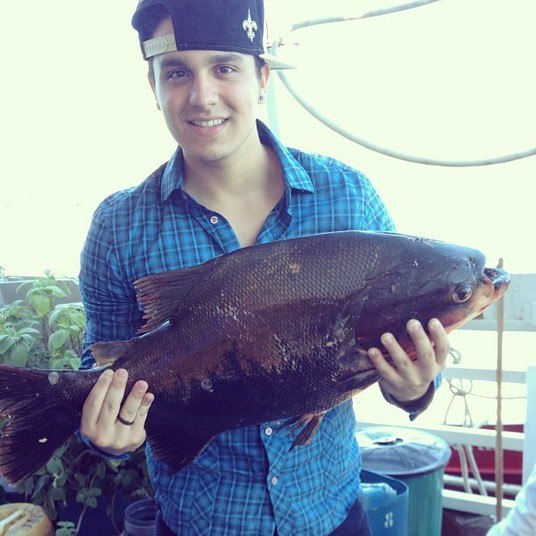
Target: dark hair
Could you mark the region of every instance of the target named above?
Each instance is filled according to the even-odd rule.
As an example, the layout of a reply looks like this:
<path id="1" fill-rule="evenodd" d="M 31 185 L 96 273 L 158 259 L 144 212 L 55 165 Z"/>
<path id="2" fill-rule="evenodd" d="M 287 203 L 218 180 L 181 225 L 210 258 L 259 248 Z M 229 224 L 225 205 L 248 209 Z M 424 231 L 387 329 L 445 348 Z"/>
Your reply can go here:
<path id="1" fill-rule="evenodd" d="M 138 31 L 140 44 L 152 38 L 156 29 L 161 22 L 170 16 L 169 12 L 163 4 L 158 4 L 147 10 L 143 18 L 142 24 Z"/>
<path id="2" fill-rule="evenodd" d="M 148 10 L 144 17 L 143 22 L 138 32 L 139 39 L 141 48 L 143 42 L 152 38 L 156 29 L 160 23 L 170 16 L 169 12 L 163 4 L 159 4 Z M 254 56 L 255 62 L 255 66 L 258 78 L 260 79 L 262 69 L 266 63 L 260 56 Z M 149 58 L 148 62 L 149 66 L 149 75 L 154 78 L 154 73 L 153 69 L 152 58 Z"/>

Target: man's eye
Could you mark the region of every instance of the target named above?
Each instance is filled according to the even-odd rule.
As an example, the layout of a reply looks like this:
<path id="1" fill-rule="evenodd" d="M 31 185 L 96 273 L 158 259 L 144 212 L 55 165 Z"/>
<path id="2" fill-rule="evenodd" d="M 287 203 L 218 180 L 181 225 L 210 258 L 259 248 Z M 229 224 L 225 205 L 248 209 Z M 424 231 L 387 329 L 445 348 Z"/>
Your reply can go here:
<path id="1" fill-rule="evenodd" d="M 182 78 L 186 76 L 188 76 L 187 75 L 186 71 L 182 70 L 177 70 L 170 72 L 168 75 L 169 78 Z"/>
<path id="2" fill-rule="evenodd" d="M 224 65 L 225 66 L 219 66 L 217 69 L 218 73 L 221 74 L 229 74 L 235 71 L 234 70 L 232 67 Z"/>

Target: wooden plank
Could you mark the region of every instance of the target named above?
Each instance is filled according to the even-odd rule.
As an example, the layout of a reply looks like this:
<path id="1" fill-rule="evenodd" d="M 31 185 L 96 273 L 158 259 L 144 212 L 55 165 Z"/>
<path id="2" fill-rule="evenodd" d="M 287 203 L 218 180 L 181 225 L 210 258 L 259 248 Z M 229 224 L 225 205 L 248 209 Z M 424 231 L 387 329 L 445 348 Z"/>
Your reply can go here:
<path id="1" fill-rule="evenodd" d="M 453 366 L 448 366 L 443 372 L 444 377 L 447 379 L 461 378 L 459 379 L 469 379 L 477 381 L 485 381 L 496 382 L 496 370 Z M 505 370 L 503 373 L 503 381 L 509 383 L 525 384 L 526 380 L 526 371 L 519 371 Z"/>
<path id="2" fill-rule="evenodd" d="M 495 514 L 496 501 L 494 497 L 484 496 L 446 489 L 442 491 L 443 501 L 443 508 L 459 511 L 482 515 L 487 515 L 491 516 Z M 504 516 L 514 507 L 514 500 L 508 499 L 503 499 L 502 504 Z"/>
<path id="3" fill-rule="evenodd" d="M 398 425 L 394 428 L 414 429 L 424 432 L 428 432 L 441 438 L 450 444 L 460 444 L 471 445 L 479 447 L 495 448 L 495 431 L 486 429 L 461 427 L 461 426 L 435 425 L 427 424 L 425 428 L 409 423 L 405 425 Z M 524 449 L 525 433 L 504 431 L 503 434 L 504 449 L 509 450 L 522 452 Z M 391 425 L 386 422 L 360 420 L 358 425 L 360 429 L 375 426 L 390 427 Z"/>

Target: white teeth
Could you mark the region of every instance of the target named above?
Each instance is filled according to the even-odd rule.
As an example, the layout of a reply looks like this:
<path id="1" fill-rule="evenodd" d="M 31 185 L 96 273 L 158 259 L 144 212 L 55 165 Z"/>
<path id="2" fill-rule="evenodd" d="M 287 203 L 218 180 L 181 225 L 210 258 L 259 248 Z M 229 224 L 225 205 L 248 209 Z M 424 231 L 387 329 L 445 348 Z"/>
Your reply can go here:
<path id="1" fill-rule="evenodd" d="M 224 123 L 226 119 L 214 119 L 216 120 L 204 121 L 191 121 L 192 124 L 196 126 L 206 128 L 211 127 L 218 126 Z"/>

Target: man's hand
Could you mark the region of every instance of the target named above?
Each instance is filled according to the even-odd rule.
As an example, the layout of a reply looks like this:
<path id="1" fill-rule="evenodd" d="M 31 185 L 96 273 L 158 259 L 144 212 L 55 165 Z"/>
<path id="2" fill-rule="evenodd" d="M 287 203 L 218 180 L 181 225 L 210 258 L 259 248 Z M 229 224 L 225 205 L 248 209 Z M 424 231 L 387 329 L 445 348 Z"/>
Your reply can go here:
<path id="1" fill-rule="evenodd" d="M 84 403 L 80 429 L 81 434 L 88 438 L 96 447 L 112 455 L 118 455 L 136 450 L 146 440 L 145 423 L 149 409 L 154 399 L 154 395 L 147 392 L 148 384 L 144 381 L 137 381 L 133 386 L 125 401 L 121 407 L 125 391 L 128 375 L 127 371 L 121 368 L 114 372 L 109 369 L 102 373 Z"/>
<path id="2" fill-rule="evenodd" d="M 406 326 L 417 352 L 417 359 L 412 361 L 391 333 L 382 334 L 381 341 L 391 356 L 393 364 L 388 363 L 378 348 L 371 348 L 367 353 L 381 376 L 380 382 L 384 390 L 400 402 L 409 402 L 421 398 L 427 391 L 435 377 L 444 369 L 450 346 L 447 335 L 439 320 L 433 318 L 428 325 L 430 338 L 417 320 L 410 320 Z"/>

